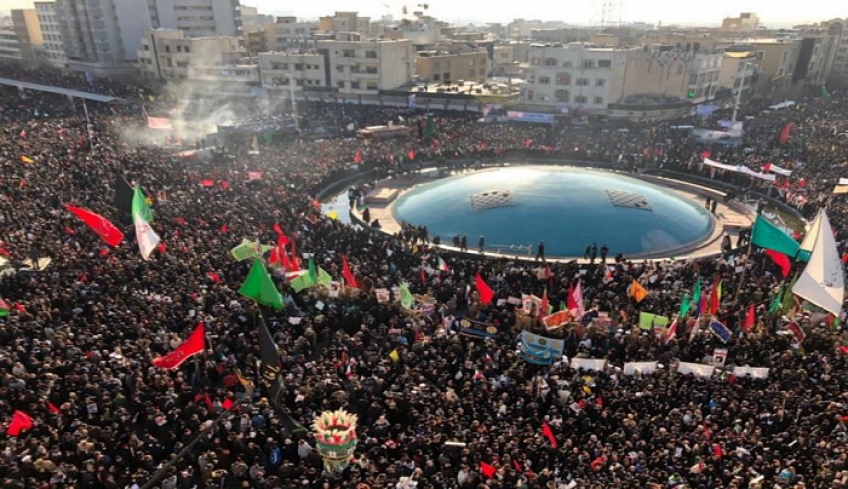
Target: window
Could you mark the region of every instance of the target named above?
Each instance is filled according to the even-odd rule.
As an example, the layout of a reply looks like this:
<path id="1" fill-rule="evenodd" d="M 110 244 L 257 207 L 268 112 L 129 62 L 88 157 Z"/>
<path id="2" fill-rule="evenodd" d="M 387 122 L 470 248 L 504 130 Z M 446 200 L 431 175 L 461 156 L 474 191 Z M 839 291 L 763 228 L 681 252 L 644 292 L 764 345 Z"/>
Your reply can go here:
<path id="1" fill-rule="evenodd" d="M 572 62 L 568 61 L 566 61 L 565 63 L 564 61 L 563 67 L 568 68 L 572 68 L 573 66 Z"/>
<path id="2" fill-rule="evenodd" d="M 378 90 L 378 86 L 377 82 L 367 82 L 366 87 L 369 90 Z"/>
<path id="3" fill-rule="evenodd" d="M 376 59 L 377 57 L 377 52 L 375 51 L 366 51 L 366 58 Z"/>
<path id="4" fill-rule="evenodd" d="M 698 81 L 698 75 L 696 74 L 691 74 L 689 80 L 689 85 L 696 85 Z"/>
<path id="5" fill-rule="evenodd" d="M 303 64 L 301 63 L 295 63 L 294 68 L 296 70 L 303 70 Z"/>
<path id="6" fill-rule="evenodd" d="M 574 98 L 575 103 L 582 104 L 587 103 L 587 97 L 580 95 Z"/>
<path id="7" fill-rule="evenodd" d="M 337 83 L 337 87 L 342 89 L 345 88 L 345 82 L 343 81 L 338 81 Z"/>
<path id="8" fill-rule="evenodd" d="M 345 57 L 354 57 L 355 55 L 355 51 L 351 49 L 344 49 L 343 52 L 342 56 Z"/>
<path id="9" fill-rule="evenodd" d="M 541 59 L 539 58 L 533 57 L 531 60 L 531 64 L 535 66 L 541 65 Z"/>
<path id="10" fill-rule="evenodd" d="M 763 51 L 757 51 L 756 55 L 757 59 L 757 60 L 762 61 L 764 60 L 765 52 Z"/>
<path id="11" fill-rule="evenodd" d="M 360 89 L 360 82 L 356 81 L 355 82 L 351 82 L 351 88 L 354 89 Z"/>
<path id="12" fill-rule="evenodd" d="M 604 87 L 605 85 L 606 80 L 604 79 L 597 79 L 596 82 L 596 87 Z"/>
<path id="13" fill-rule="evenodd" d="M 579 86 L 589 86 L 589 79 L 584 78 L 580 78 L 576 80 L 576 85 Z"/>
<path id="14" fill-rule="evenodd" d="M 177 48 L 177 52 L 180 53 L 182 52 L 182 46 L 178 45 Z"/>
<path id="15" fill-rule="evenodd" d="M 441 74 L 437 73 L 433 74 L 433 80 L 436 81 L 440 81 L 441 79 Z"/>
<path id="16" fill-rule="evenodd" d="M 343 73 L 344 71 L 344 66 L 342 65 L 337 65 L 336 67 L 336 71 L 340 73 Z"/>
<path id="17" fill-rule="evenodd" d="M 370 74 L 378 74 L 378 68 L 375 66 L 367 66 L 365 69 L 365 73 Z"/>
<path id="18" fill-rule="evenodd" d="M 571 81 L 571 75 L 568 73 L 558 73 L 556 76 L 556 84 L 559 85 L 570 85 Z"/>
<path id="19" fill-rule="evenodd" d="M 547 66 L 557 66 L 557 60 L 554 58 L 553 58 L 550 57 L 545 59 L 545 63 L 543 63 Z"/>
<path id="20" fill-rule="evenodd" d="M 557 102 L 568 103 L 570 99 L 570 94 L 568 90 L 561 89 L 555 91 L 554 94 L 555 99 Z"/>
<path id="21" fill-rule="evenodd" d="M 598 68 L 611 68 L 612 63 L 611 60 L 598 60 Z"/>
<path id="22" fill-rule="evenodd" d="M 583 68 L 586 69 L 593 69 L 594 67 L 594 60 L 584 60 L 583 64 Z"/>
<path id="23" fill-rule="evenodd" d="M 603 98 L 601 97 L 594 97 L 594 103 L 598 105 L 602 105 L 603 103 Z"/>
<path id="24" fill-rule="evenodd" d="M 534 95 L 535 95 L 534 91 L 531 90 L 527 92 L 527 97 L 526 97 L 528 101 L 533 101 L 534 99 Z"/>
<path id="25" fill-rule="evenodd" d="M 550 81 L 550 77 L 546 76 L 540 76 L 538 79 L 538 83 L 541 84 L 546 84 L 544 85 L 550 84 L 551 80 Z"/>
<path id="26" fill-rule="evenodd" d="M 171 52 L 170 48 L 171 47 L 166 45 L 165 47 L 165 51 L 166 53 L 170 53 Z"/>

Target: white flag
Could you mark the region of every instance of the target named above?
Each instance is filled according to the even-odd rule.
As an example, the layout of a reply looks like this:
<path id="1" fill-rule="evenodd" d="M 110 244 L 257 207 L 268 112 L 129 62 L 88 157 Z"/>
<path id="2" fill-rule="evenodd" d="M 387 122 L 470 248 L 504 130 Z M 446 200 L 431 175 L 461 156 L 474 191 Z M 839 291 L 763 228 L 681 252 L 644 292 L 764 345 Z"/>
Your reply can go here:
<path id="1" fill-rule="evenodd" d="M 792 289 L 792 293 L 837 316 L 841 313 L 844 296 L 844 279 L 842 266 L 829 220 L 824 210 L 821 210 L 817 218 L 819 222 L 817 235 L 812 247 L 810 259 L 806 267 Z"/>

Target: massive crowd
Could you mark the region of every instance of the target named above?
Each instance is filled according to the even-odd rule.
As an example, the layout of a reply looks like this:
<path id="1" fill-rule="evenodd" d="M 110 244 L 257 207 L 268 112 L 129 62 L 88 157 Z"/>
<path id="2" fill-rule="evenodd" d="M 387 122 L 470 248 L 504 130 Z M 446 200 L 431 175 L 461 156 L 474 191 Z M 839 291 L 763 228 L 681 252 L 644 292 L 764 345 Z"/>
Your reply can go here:
<path id="1" fill-rule="evenodd" d="M 798 314 L 807 336 L 803 343 L 781 331 L 786 319 L 769 313 L 769 304 L 784 280 L 776 264 L 759 252 L 692 261 L 549 264 L 551 277 L 539 273 L 540 264 L 453 253 L 327 218 L 312 202 L 329 175 L 349 169 L 358 151 L 365 167 L 400 170 L 411 149 L 421 162 L 530 156 L 614 163 L 648 169 L 669 169 L 764 192 L 768 190 L 746 177 L 712 172 L 698 163 L 705 150 L 717 161 L 792 168 L 795 173 L 769 191 L 810 217 L 825 204 L 840 243 L 846 242 L 847 202 L 831 193 L 848 160 L 848 98 L 804 99 L 794 108 L 772 113 L 751 112 L 742 146 L 700 145 L 671 127 L 687 123 L 602 123 L 562 128 L 511 123 L 483 124 L 472 114 L 436 113 L 433 137 L 363 141 L 354 138 L 305 134 L 263 141 L 257 156 L 242 141 L 218 148 L 217 157 L 188 162 L 159 147 L 138 144 L 126 135 L 142 130 L 141 97 L 122 107 L 88 103 L 89 126 L 78 99 L 0 87 L 0 254 L 18 269 L 25 260 L 51 259 L 45 270 L 24 269 L 2 276 L 0 295 L 10 310 L 0 321 L 0 420 L 8 426 L 16 410 L 32 416 L 34 426 L 16 436 L 1 433 L 0 482 L 4 488 L 68 488 L 119 489 L 143 485 L 235 399 L 242 403 L 152 485 L 163 489 L 335 487 L 502 488 L 848 488 L 848 356 L 839 349 L 848 339 L 843 319 Z M 257 381 L 258 315 L 251 301 L 237 294 L 250 263 L 235 261 L 228 251 L 244 239 L 274 243 L 276 224 L 335 279 L 341 275 L 340 257 L 346 254 L 363 290 L 330 298 L 315 288 L 297 294 L 279 277 L 276 285 L 293 299 L 269 318 L 285 378 L 284 413 L 308 428 L 317 412 L 342 407 L 360 416 L 359 443 L 351 466 L 340 479 L 324 475 L 315 442 L 270 402 Z M 478 272 L 502 298 L 547 292 L 557 310 L 579 275 L 587 309 L 606 312 L 611 320 L 570 325 L 563 333 L 566 359 L 545 367 L 526 364 L 516 353 L 516 324 L 527 325 L 512 302 L 482 305 L 473 285 Z M 692 318 L 670 342 L 637 327 L 639 311 L 671 316 L 698 279 L 709 284 L 719 276 L 726 292 L 717 317 L 733 331 L 726 363 L 770 368 L 767 380 L 717 375 L 709 380 L 675 372 L 675 362 L 706 362 L 722 342 L 705 331 L 690 334 Z M 162 244 L 149 262 L 140 258 L 126 210 L 114 206 L 116 176 L 141 185 L 150 198 Z M 414 121 L 420 112 L 353 105 L 307 104 L 300 109 L 312 126 L 379 125 L 389 120 Z M 173 350 L 200 321 L 207 325 L 207 352 L 172 371 L 155 368 L 150 360 Z M 438 301 L 432 317 L 407 315 L 396 302 L 380 302 L 371 291 L 404 283 Z M 126 230 L 127 239 L 112 249 L 64 209 L 69 204 L 99 212 Z M 448 316 L 469 318 L 495 327 L 499 333 L 489 340 L 464 336 L 442 320 Z M 610 367 L 600 372 L 573 371 L 566 358 L 607 358 Z M 620 368 L 628 361 L 659 361 L 656 374 L 625 376 Z M 757 309 L 757 327 L 745 334 L 740 325 L 750 304 Z M 649 296 L 638 304 L 627 293 L 634 279 L 645 285 Z M 776 136 L 788 121 L 797 124 L 792 142 L 781 146 Z M 551 426 L 557 447 L 541 432 L 543 422 Z M 451 270 L 432 272 L 439 255 Z M 481 461 L 495 468 L 494 477 L 481 474 Z M 40 81 L 68 85 L 65 78 L 46 77 Z M 262 172 L 260 180 L 247 179 L 248 172 Z M 38 82 L 38 72 L 19 75 Z"/>

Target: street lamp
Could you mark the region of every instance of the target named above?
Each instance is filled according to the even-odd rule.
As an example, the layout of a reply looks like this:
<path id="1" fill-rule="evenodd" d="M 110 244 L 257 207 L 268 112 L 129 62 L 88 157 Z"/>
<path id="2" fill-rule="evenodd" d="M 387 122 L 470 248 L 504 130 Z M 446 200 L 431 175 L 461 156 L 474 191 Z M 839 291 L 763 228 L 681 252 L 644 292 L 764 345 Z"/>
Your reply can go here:
<path id="1" fill-rule="evenodd" d="M 732 123 L 736 123 L 737 121 L 738 112 L 741 101 L 741 97 L 745 82 L 747 77 L 746 76 L 748 68 L 751 63 L 750 61 L 746 61 L 742 66 L 742 74 L 740 78 L 739 77 L 740 82 L 739 87 L 737 91 L 732 118 Z"/>

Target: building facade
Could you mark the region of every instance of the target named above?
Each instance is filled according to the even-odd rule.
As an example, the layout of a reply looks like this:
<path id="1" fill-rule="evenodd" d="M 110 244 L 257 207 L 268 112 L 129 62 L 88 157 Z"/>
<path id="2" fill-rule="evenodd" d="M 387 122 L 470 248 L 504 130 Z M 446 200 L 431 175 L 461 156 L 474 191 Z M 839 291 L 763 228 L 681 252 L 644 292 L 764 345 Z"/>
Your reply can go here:
<path id="1" fill-rule="evenodd" d="M 465 52 L 454 52 L 433 50 L 431 51 L 418 51 L 416 59 L 416 73 L 420 81 L 427 83 L 441 83 L 456 82 L 461 80 L 466 81 L 482 82 L 487 79 L 488 69 L 488 53 L 484 50 Z"/>
<path id="2" fill-rule="evenodd" d="M 832 59 L 829 66 L 828 81 L 828 86 L 843 88 L 848 88 L 848 19 L 844 20 L 838 19 L 828 22 L 828 32 L 834 37 L 833 46 Z"/>
<path id="3" fill-rule="evenodd" d="M 57 16 L 55 2 L 45 2 L 35 2 L 34 5 L 44 41 L 43 47 L 44 51 L 43 55 L 45 60 L 52 65 L 59 68 L 67 68 L 67 58 L 63 41 L 60 20 Z"/>
<path id="4" fill-rule="evenodd" d="M 527 103 L 546 105 L 562 109 L 584 109 L 592 113 L 603 113 L 609 105 L 625 95 L 625 80 L 628 58 L 639 49 L 635 48 L 620 49 L 596 47 L 588 44 L 574 43 L 565 45 L 553 44 L 548 45 L 536 44 L 531 46 L 527 56 L 529 60 L 526 71 L 526 82 L 521 89 L 521 100 Z"/>
<path id="5" fill-rule="evenodd" d="M 327 88 L 332 84 L 326 68 L 325 57 L 317 53 L 268 52 L 259 54 L 258 61 L 262 86 L 271 89 L 278 88 L 291 89 L 298 91 Z"/>
<path id="6" fill-rule="evenodd" d="M 373 94 L 381 90 L 392 90 L 410 84 L 412 80 L 414 57 L 411 40 L 380 40 L 356 41 L 319 40 L 317 44 L 318 53 L 326 56 L 333 86 L 341 93 L 352 94 Z"/>
<path id="7" fill-rule="evenodd" d="M 721 89 L 729 90 L 731 94 L 735 94 L 738 90 L 742 90 L 743 95 L 749 94 L 756 84 L 757 72 L 757 60 L 756 53 L 752 51 L 745 50 L 741 51 L 724 51 L 718 84 Z"/>
<path id="8" fill-rule="evenodd" d="M 270 51 L 287 51 L 295 49 L 302 50 L 309 50 L 315 48 L 314 34 L 318 31 L 319 25 L 317 22 L 299 22 L 296 17 L 277 17 L 274 23 L 264 25 L 266 43 Z"/>
<path id="9" fill-rule="evenodd" d="M 13 61 L 22 61 L 22 55 L 17 35 L 15 31 L 10 25 L 6 27 L 0 27 L 0 60 Z"/>
<path id="10" fill-rule="evenodd" d="M 239 0 L 148 0 L 150 23 L 152 28 L 180 29 L 189 37 L 216 36 L 240 36 L 242 31 L 241 22 L 241 13 Z"/>
<path id="11" fill-rule="evenodd" d="M 740 14 L 740 16 L 735 18 L 729 17 L 724 18 L 722 24 L 721 29 L 726 31 L 741 32 L 751 32 L 756 31 L 759 25 L 759 19 L 756 14 L 748 12 L 744 12 Z"/>
<path id="12" fill-rule="evenodd" d="M 243 54 L 238 37 L 223 36 L 192 38 L 186 37 L 184 33 L 178 30 L 152 29 L 142 41 L 137 56 L 140 71 L 144 74 L 159 79 L 180 79 L 188 77 L 190 65 L 206 66 L 224 64 L 241 58 Z"/>

